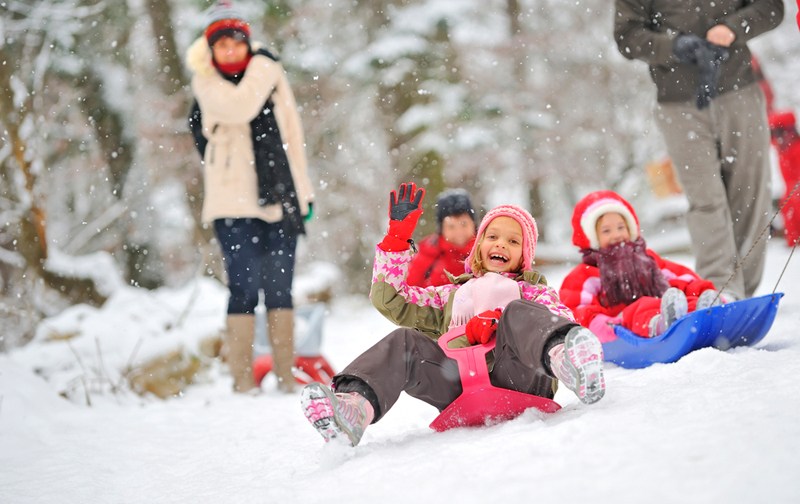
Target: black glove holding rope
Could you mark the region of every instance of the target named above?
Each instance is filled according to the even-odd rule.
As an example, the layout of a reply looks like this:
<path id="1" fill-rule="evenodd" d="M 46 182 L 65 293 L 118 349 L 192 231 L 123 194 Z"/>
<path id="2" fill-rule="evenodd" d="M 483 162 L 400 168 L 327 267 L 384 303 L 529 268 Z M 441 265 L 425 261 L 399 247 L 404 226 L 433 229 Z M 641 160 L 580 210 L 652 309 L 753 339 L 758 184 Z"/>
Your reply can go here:
<path id="1" fill-rule="evenodd" d="M 684 34 L 676 37 L 673 42 L 673 53 L 681 63 L 697 66 L 697 75 L 698 79 L 696 93 L 696 107 L 701 110 L 708 106 L 711 100 L 718 95 L 717 88 L 721 64 L 729 58 L 729 49 L 711 43 L 695 34 Z"/>

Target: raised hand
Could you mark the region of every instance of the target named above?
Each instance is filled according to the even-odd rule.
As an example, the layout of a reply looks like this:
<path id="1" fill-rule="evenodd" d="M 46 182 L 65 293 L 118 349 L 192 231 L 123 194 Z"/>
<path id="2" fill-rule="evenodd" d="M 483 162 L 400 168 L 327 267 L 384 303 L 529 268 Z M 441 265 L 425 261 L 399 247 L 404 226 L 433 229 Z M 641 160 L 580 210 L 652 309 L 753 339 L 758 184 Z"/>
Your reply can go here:
<path id="1" fill-rule="evenodd" d="M 423 212 L 421 204 L 425 194 L 425 188 L 419 188 L 413 183 L 402 183 L 397 191 L 393 190 L 390 194 L 389 211 L 389 225 L 387 233 L 383 240 L 378 246 L 383 250 L 389 252 L 398 252 L 408 250 L 413 243 L 412 236 L 419 218 Z"/>
<path id="2" fill-rule="evenodd" d="M 424 197 L 425 192 L 425 188 L 417 188 L 415 183 L 402 183 L 397 191 L 393 190 L 390 194 L 389 215 L 391 220 L 404 220 L 408 215 L 417 210 L 421 213 L 421 203 Z"/>

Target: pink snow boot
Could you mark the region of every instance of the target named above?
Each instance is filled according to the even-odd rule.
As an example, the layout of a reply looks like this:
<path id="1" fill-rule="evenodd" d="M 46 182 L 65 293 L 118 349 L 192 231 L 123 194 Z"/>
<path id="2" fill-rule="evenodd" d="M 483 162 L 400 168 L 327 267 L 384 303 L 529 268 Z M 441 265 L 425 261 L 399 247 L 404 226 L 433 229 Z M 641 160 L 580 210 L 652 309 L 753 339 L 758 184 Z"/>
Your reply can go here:
<path id="1" fill-rule="evenodd" d="M 548 353 L 550 357 L 550 367 L 553 373 L 558 380 L 577 395 L 581 402 L 588 404 L 592 404 L 598 401 L 605 395 L 605 385 L 603 373 L 603 354 L 602 345 L 596 336 L 589 330 L 580 326 L 575 326 L 567 333 L 564 343 L 554 346 Z"/>
<path id="2" fill-rule="evenodd" d="M 326 442 L 336 439 L 343 440 L 343 436 L 347 437 L 350 445 L 356 446 L 362 437 L 366 428 L 372 421 L 374 417 L 374 410 L 372 405 L 366 398 L 355 392 L 334 394 L 329 388 L 319 383 L 312 383 L 303 388 L 301 395 L 302 408 L 306 417 L 312 425 L 322 436 Z"/>

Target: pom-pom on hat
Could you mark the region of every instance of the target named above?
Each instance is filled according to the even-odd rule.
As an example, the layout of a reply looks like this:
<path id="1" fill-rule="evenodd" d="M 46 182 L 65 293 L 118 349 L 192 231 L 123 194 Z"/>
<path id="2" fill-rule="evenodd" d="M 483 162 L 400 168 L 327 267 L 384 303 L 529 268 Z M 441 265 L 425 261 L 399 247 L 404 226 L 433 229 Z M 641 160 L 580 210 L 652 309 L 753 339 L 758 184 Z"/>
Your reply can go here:
<path id="1" fill-rule="evenodd" d="M 617 213 L 623 216 L 632 240 L 636 240 L 640 235 L 639 221 L 633 208 L 628 201 L 613 191 L 604 190 L 590 193 L 578 202 L 575 207 L 572 218 L 573 235 L 572 243 L 581 249 L 599 249 L 599 240 L 596 230 L 597 221 L 606 213 Z"/>
<path id="2" fill-rule="evenodd" d="M 206 13 L 207 19 L 205 33 L 209 46 L 213 46 L 219 39 L 226 36 L 249 43 L 250 33 L 250 27 L 239 10 L 233 6 L 230 0 L 220 0 Z"/>
<path id="3" fill-rule="evenodd" d="M 467 191 L 462 189 L 448 189 L 439 194 L 436 204 L 436 214 L 438 227 L 441 231 L 441 225 L 446 217 L 465 214 L 469 214 L 473 221 L 475 220 L 475 211 L 471 202 L 470 197 Z"/>
<path id="4" fill-rule="evenodd" d="M 522 271 L 527 271 L 532 269 L 534 255 L 538 237 L 538 230 L 535 220 L 529 212 L 521 207 L 514 205 L 501 205 L 496 207 L 487 213 L 482 220 L 478 229 L 476 241 L 465 261 L 465 271 L 468 273 L 473 273 L 477 274 L 481 272 L 472 272 L 471 265 L 473 259 L 478 252 L 478 248 L 486 229 L 491 221 L 498 217 L 505 216 L 513 219 L 520 224 L 523 234 L 523 245 L 522 250 L 523 254 Z"/>

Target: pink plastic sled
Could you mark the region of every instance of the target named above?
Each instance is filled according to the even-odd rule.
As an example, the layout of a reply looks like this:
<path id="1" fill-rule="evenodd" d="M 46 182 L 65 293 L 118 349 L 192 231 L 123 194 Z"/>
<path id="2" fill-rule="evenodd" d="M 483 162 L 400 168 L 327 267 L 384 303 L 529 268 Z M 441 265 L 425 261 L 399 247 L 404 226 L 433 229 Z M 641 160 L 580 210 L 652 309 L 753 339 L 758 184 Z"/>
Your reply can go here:
<path id="1" fill-rule="evenodd" d="M 437 417 L 429 426 L 434 430 L 440 432 L 456 427 L 481 426 L 491 422 L 511 420 L 530 408 L 536 408 L 548 414 L 560 410 L 560 405 L 551 399 L 502 388 L 491 385 L 485 355 L 494 348 L 496 343 L 494 339 L 486 344 L 460 348 L 449 348 L 449 342 L 465 334 L 464 325 L 450 330 L 438 339 L 438 343 L 447 356 L 457 361 L 462 387 L 462 394 L 443 411 Z"/>

